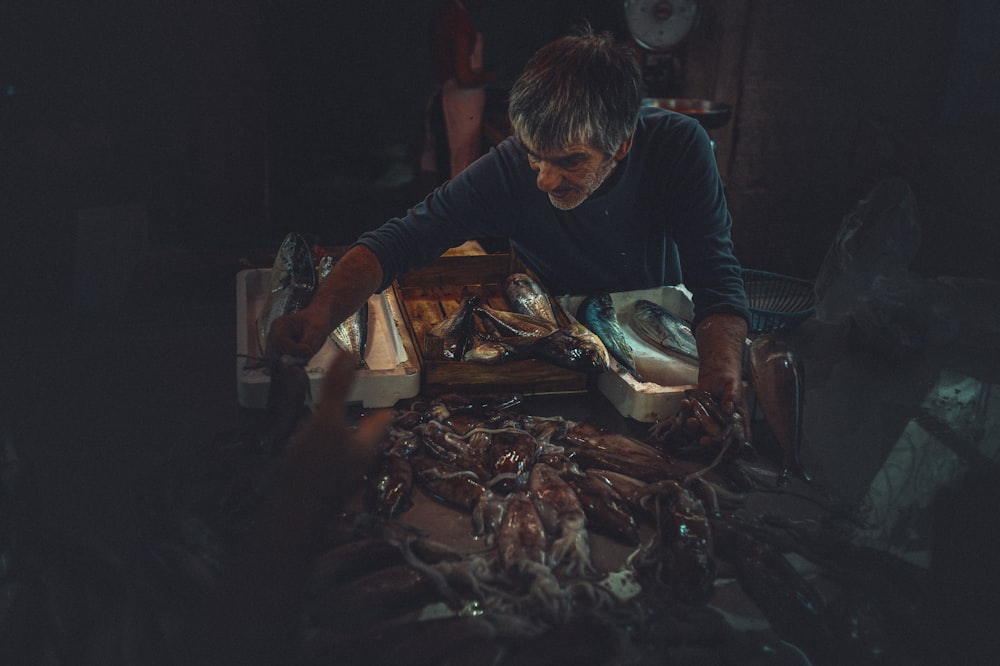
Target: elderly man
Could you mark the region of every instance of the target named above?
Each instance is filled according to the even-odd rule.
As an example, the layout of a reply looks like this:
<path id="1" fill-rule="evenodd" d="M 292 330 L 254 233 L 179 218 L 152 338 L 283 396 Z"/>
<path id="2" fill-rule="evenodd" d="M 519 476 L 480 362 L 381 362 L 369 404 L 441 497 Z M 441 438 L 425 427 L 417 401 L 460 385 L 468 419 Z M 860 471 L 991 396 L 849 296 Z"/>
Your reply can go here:
<path id="1" fill-rule="evenodd" d="M 587 32 L 557 39 L 534 54 L 510 92 L 509 115 L 515 133 L 406 213 L 361 236 L 344 256 L 306 309 L 278 320 L 272 328 L 269 345 L 273 351 L 310 358 L 333 328 L 401 274 L 431 262 L 443 252 L 472 238 L 507 237 L 514 252 L 554 294 L 586 294 L 601 290 L 615 292 L 683 283 L 693 294 L 694 326 L 700 359 L 699 386 L 713 395 L 724 409 L 747 416 L 741 378 L 748 317 L 746 295 L 731 238 L 731 221 L 708 133 L 694 120 L 674 112 L 641 106 L 644 83 L 631 51 L 615 43 L 610 35 Z"/>

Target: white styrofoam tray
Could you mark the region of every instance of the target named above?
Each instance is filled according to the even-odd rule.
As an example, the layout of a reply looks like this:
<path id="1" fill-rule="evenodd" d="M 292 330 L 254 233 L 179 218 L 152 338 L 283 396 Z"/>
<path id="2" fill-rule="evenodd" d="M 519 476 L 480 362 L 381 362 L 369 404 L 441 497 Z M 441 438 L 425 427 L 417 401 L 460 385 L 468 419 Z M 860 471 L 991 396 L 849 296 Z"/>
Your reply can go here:
<path id="1" fill-rule="evenodd" d="M 648 381 L 641 382 L 612 359 L 611 369 L 597 377 L 597 387 L 622 415 L 643 422 L 655 422 L 677 413 L 685 390 L 696 387 L 698 376 L 698 362 L 667 351 L 648 342 L 638 334 L 632 323 L 633 303 L 643 299 L 652 301 L 672 313 L 688 320 L 692 319 L 693 309 L 689 292 L 682 287 L 662 287 L 650 289 L 611 293 L 611 298 L 622 329 L 633 351 L 638 372 Z M 574 317 L 585 296 L 567 296 L 559 299 L 562 306 Z"/>
<path id="2" fill-rule="evenodd" d="M 369 320 L 366 359 L 368 368 L 357 370 L 347 402 L 359 403 L 368 408 L 392 407 L 399 400 L 416 396 L 420 390 L 420 371 L 418 357 L 401 318 L 401 308 L 394 291 L 389 289 L 369 299 Z M 239 405 L 255 409 L 266 407 L 270 381 L 268 374 L 251 358 L 260 354 L 257 335 L 257 320 L 265 302 L 271 268 L 242 270 L 237 275 L 237 389 Z M 311 399 L 316 402 L 320 396 L 323 374 L 338 351 L 329 339 L 309 362 L 306 369 L 310 379 Z"/>

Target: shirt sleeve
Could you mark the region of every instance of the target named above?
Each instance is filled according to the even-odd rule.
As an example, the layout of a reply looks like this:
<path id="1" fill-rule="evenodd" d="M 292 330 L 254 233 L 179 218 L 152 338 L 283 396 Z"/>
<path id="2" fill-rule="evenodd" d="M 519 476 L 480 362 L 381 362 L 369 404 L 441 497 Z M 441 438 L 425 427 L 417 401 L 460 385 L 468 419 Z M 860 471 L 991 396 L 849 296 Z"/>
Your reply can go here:
<path id="1" fill-rule="evenodd" d="M 378 291 L 383 291 L 399 276 L 409 271 L 429 264 L 450 248 L 456 247 L 469 240 L 491 237 L 507 237 L 511 231 L 505 223 L 510 217 L 496 213 L 511 207 L 505 152 L 495 148 L 468 167 L 454 178 L 446 182 L 409 210 L 404 216 L 390 219 L 376 229 L 363 233 L 354 244 L 366 247 L 375 254 L 382 268 L 384 278 Z"/>
<path id="2" fill-rule="evenodd" d="M 749 322 L 750 317 L 740 263 L 735 256 L 731 234 L 732 222 L 715 158 L 713 146 L 706 131 L 695 121 L 691 121 L 690 133 L 683 145 L 682 153 L 676 163 L 683 166 L 673 171 L 668 185 L 677 203 L 673 231 L 679 254 L 684 285 L 692 292 L 695 313 L 693 327 L 707 316 L 724 313 L 740 316 Z"/>

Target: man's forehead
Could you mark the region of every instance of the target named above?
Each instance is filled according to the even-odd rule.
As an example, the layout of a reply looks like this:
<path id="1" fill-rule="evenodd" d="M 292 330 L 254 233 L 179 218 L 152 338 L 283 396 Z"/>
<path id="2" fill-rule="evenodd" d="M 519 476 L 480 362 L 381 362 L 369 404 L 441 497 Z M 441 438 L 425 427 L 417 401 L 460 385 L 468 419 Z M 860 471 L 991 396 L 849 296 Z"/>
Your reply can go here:
<path id="1" fill-rule="evenodd" d="M 589 156 L 598 151 L 594 148 L 585 144 L 579 143 L 571 144 L 567 146 L 558 148 L 551 148 L 547 150 L 538 150 L 528 141 L 522 138 L 520 140 L 528 154 L 535 158 L 550 160 L 555 159 L 562 159 L 576 155 L 585 156 Z"/>

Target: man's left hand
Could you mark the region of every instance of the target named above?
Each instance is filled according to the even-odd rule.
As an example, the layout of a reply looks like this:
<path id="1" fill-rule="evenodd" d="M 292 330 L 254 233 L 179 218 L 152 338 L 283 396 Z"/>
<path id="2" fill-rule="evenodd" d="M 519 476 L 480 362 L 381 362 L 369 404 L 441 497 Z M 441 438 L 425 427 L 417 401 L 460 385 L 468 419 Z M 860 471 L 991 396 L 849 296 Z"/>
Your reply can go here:
<path id="1" fill-rule="evenodd" d="M 737 414 L 741 417 L 747 442 L 751 441 L 750 415 L 743 387 L 743 360 L 748 330 L 747 322 L 740 316 L 726 314 L 717 314 L 706 317 L 697 327 L 696 338 L 700 362 L 698 387 L 711 395 L 726 413 Z"/>

